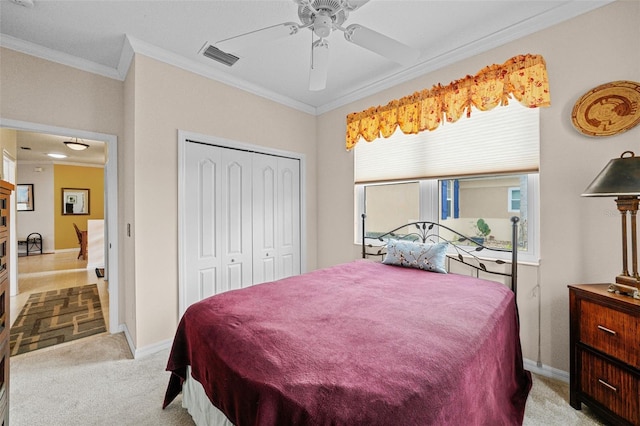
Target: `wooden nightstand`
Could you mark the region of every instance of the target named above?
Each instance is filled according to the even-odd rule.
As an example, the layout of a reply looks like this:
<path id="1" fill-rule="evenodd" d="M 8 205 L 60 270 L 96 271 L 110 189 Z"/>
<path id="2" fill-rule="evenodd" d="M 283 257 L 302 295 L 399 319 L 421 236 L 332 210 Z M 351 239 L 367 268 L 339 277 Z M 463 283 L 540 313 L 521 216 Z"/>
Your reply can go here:
<path id="1" fill-rule="evenodd" d="M 570 306 L 570 405 L 577 410 L 581 409 L 581 403 L 585 403 L 595 412 L 612 424 L 640 425 L 640 300 L 607 292 L 608 284 L 582 284 L 569 286 Z"/>

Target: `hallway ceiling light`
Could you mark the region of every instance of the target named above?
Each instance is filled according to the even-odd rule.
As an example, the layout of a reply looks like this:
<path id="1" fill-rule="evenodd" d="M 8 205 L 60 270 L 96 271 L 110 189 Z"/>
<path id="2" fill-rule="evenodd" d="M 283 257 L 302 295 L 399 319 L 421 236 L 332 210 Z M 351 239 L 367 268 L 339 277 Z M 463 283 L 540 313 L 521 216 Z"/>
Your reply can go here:
<path id="1" fill-rule="evenodd" d="M 64 144 L 69 148 L 76 151 L 81 151 L 86 149 L 90 146 L 89 145 L 78 141 L 78 138 L 74 138 L 74 140 L 72 141 L 64 141 Z"/>
<path id="2" fill-rule="evenodd" d="M 59 159 L 66 158 L 67 156 L 67 155 L 55 153 L 48 153 L 47 155 L 53 158 Z"/>

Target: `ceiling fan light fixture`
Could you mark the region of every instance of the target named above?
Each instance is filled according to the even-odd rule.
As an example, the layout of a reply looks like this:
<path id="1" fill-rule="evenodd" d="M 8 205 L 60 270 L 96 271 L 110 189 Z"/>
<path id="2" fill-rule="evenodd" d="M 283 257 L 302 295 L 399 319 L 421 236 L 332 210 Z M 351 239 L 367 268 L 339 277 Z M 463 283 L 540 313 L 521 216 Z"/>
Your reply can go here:
<path id="1" fill-rule="evenodd" d="M 416 62 L 420 54 L 419 50 L 412 48 L 389 37 L 358 24 L 352 24 L 347 27 L 344 33 L 345 39 L 355 44 L 387 58 L 402 65 L 411 65 Z"/>
<path id="2" fill-rule="evenodd" d="M 343 31 L 346 40 L 398 63 L 404 65 L 412 65 L 416 63 L 421 53 L 419 49 L 415 49 L 382 34 L 357 24 L 350 25 L 345 29 L 342 24 L 349 18 L 349 13 L 365 5 L 370 0 L 293 0 L 298 6 L 298 15 L 299 23 L 288 22 L 260 29 L 231 37 L 217 42 L 206 50 L 215 50 L 215 54 L 230 56 L 235 59 L 231 53 L 237 52 L 247 49 L 255 49 L 271 41 L 299 33 L 301 29 L 308 28 L 312 33 L 311 67 L 309 77 L 309 91 L 325 90 L 328 70 L 328 43 L 324 40 L 335 30 Z M 314 35 L 318 37 L 319 41 L 313 42 Z M 205 56 L 209 56 L 205 50 Z"/>
<path id="3" fill-rule="evenodd" d="M 333 21 L 331 17 L 328 12 L 324 11 L 320 11 L 316 16 L 313 25 L 313 31 L 318 37 L 323 38 L 327 37 L 331 34 L 333 27 Z"/>
<path id="4" fill-rule="evenodd" d="M 70 149 L 77 151 L 81 151 L 86 149 L 90 146 L 89 145 L 78 141 L 78 138 L 74 138 L 74 140 L 70 141 L 64 141 L 64 144 Z"/>

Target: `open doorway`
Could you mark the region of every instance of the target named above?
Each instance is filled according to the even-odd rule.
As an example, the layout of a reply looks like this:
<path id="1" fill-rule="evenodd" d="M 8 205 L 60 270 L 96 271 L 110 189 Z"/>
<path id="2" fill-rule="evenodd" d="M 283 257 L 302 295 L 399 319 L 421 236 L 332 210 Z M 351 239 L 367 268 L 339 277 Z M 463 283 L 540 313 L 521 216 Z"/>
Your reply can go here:
<path id="1" fill-rule="evenodd" d="M 112 333 L 120 331 L 120 325 L 118 319 L 118 266 L 117 181 L 117 136 L 98 133 L 18 121 L 8 120 L 2 120 L 2 127 L 16 130 L 18 132 L 29 132 L 54 136 L 58 138 L 63 137 L 67 140 L 77 138 L 89 142 L 103 145 L 104 177 L 103 193 L 104 197 L 104 244 L 104 276 L 99 278 L 106 280 L 107 286 L 108 312 L 108 330 Z M 84 266 L 86 274 L 95 274 L 95 268 L 87 269 L 88 259 L 83 262 L 77 263 L 84 259 L 76 258 L 78 250 L 72 250 L 68 252 L 63 250 L 62 257 L 69 257 L 68 262 L 72 259 L 74 264 L 70 269 L 80 269 Z M 62 193 L 48 196 L 56 198 L 40 200 L 42 202 L 48 202 L 62 209 Z M 17 279 L 11 281 L 11 296 L 18 295 Z M 18 271 L 18 256 L 12 256 L 12 271 Z M 56 146 L 55 150 L 64 152 L 65 147 L 59 140 L 60 146 Z M 15 241 L 20 237 L 17 233 L 13 233 Z M 47 246 L 47 241 L 42 241 L 43 249 Z M 21 150 L 19 142 L 16 150 Z M 32 163 L 34 170 L 38 167 Z M 20 160 L 16 166 L 20 168 Z M 37 205 L 38 199 L 33 201 Z M 53 244 L 52 239 L 48 244 Z M 81 176 L 78 182 L 82 182 Z M 47 248 L 51 250 L 52 245 Z M 13 252 L 18 253 L 19 249 Z M 33 194 L 37 194 L 37 189 Z M 57 198 L 61 199 L 56 202 Z M 23 182 L 15 182 L 19 184 Z"/>
<path id="2" fill-rule="evenodd" d="M 104 169 L 106 161 L 106 142 L 36 132 L 11 130 L 17 144 L 16 181 L 16 212 L 11 223 L 17 225 L 14 234 L 17 239 L 17 290 L 11 298 L 12 345 L 12 355 L 34 347 L 38 348 L 108 331 L 109 300 L 108 283 L 103 274 L 95 271 L 105 269 L 104 257 Z M 75 293 L 85 298 L 80 306 L 73 305 Z M 55 327 L 45 328 L 50 314 L 55 318 Z M 61 315 L 68 303 L 73 316 Z M 86 306 L 88 311 L 79 316 L 74 313 Z M 34 326 L 39 319 L 38 332 L 34 332 Z M 52 301 L 48 304 L 42 301 L 48 298 Z"/>

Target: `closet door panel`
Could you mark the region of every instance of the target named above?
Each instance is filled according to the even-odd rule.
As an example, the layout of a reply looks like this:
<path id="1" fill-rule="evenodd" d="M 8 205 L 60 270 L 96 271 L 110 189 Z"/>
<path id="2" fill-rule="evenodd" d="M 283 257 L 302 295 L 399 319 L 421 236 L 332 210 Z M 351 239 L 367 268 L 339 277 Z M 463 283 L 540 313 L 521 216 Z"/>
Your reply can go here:
<path id="1" fill-rule="evenodd" d="M 222 162 L 224 166 L 222 177 L 222 223 L 223 229 L 222 236 L 223 244 L 222 263 L 225 269 L 225 281 L 228 289 L 239 289 L 252 284 L 252 201 L 251 197 L 252 191 L 252 154 L 247 152 L 227 149 L 222 149 Z"/>
<path id="2" fill-rule="evenodd" d="M 284 277 L 289 277 L 294 275 L 298 275 L 300 270 L 299 265 L 296 269 L 295 261 L 296 263 L 295 255 L 287 254 L 283 256 L 282 255 L 280 260 L 281 264 L 282 273 L 280 274 Z"/>
<path id="3" fill-rule="evenodd" d="M 220 287 L 220 283 L 218 279 L 218 272 L 219 268 L 212 268 L 208 269 L 203 269 L 199 271 L 198 288 L 199 292 L 198 294 L 199 300 L 201 300 L 212 295 L 225 291 L 225 289 Z"/>
<path id="4" fill-rule="evenodd" d="M 225 276 L 225 280 L 226 286 L 223 291 L 225 291 L 242 288 L 251 285 L 251 283 L 246 283 L 246 278 L 245 273 L 246 265 L 241 264 L 232 262 L 226 265 Z"/>
<path id="5" fill-rule="evenodd" d="M 283 278 L 300 274 L 300 175 L 299 160 L 287 158 L 278 158 L 277 225 L 276 245 L 278 254 L 277 265 L 277 278 Z"/>
<path id="6" fill-rule="evenodd" d="M 187 207 L 182 221 L 185 233 L 185 252 L 183 258 L 185 282 L 183 288 L 184 308 L 211 295 L 268 281 L 272 281 L 300 273 L 300 175 L 299 160 L 220 147 L 187 141 L 185 149 L 185 192 L 184 201 Z"/>
<path id="7" fill-rule="evenodd" d="M 186 190 L 185 197 L 186 205 L 191 206 L 187 211 L 185 221 L 185 239 L 190 243 L 186 245 L 185 261 L 186 281 L 184 291 L 185 307 L 214 294 L 219 291 L 220 274 L 220 261 L 218 240 L 220 233 L 221 177 L 221 153 L 219 148 L 188 142 L 185 149 L 185 160 L 186 164 L 185 183 Z"/>
<path id="8" fill-rule="evenodd" d="M 198 180 L 197 187 L 199 194 L 199 199 L 197 215 L 198 249 L 199 259 L 205 259 L 209 260 L 217 258 L 217 253 L 216 240 L 218 236 L 218 230 L 216 229 L 217 219 L 216 209 L 219 204 L 217 197 L 219 190 L 216 186 L 220 178 L 216 176 L 218 163 L 217 165 L 214 158 L 204 158 L 198 162 Z"/>
<path id="9" fill-rule="evenodd" d="M 277 158 L 267 155 L 255 154 L 253 158 L 253 222 L 254 226 L 253 239 L 253 254 L 254 284 L 275 280 L 277 276 L 276 269 L 276 229 L 277 223 L 276 219 L 277 211 Z"/>

